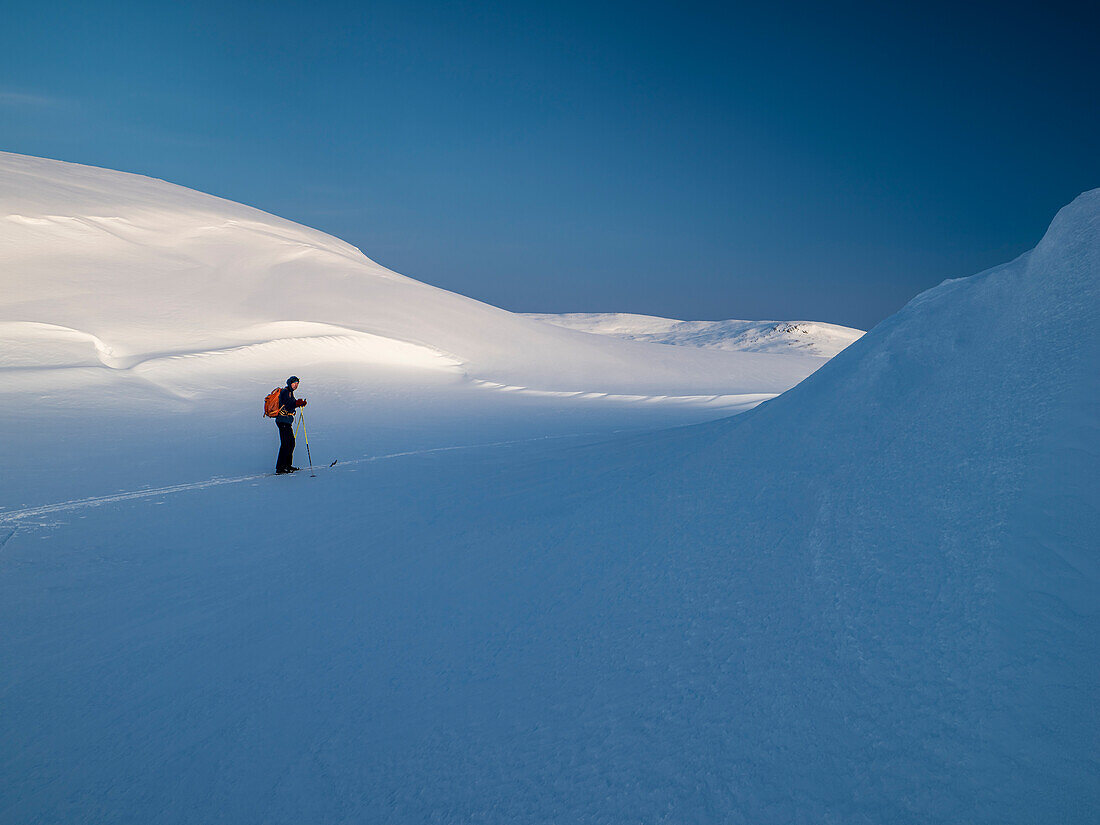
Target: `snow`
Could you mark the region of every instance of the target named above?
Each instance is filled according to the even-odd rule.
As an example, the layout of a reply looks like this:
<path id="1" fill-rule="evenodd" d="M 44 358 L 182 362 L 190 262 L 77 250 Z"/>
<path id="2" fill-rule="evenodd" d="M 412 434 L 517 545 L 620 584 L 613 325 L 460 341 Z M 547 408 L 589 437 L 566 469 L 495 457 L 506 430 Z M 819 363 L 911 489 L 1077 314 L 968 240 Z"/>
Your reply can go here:
<path id="1" fill-rule="evenodd" d="M 304 379 L 300 395 L 314 401 L 308 415 L 334 457 L 553 435 L 646 429 L 707 420 L 745 410 L 789 388 L 821 366 L 823 360 L 801 353 L 709 352 L 604 339 L 545 324 L 406 278 L 380 266 L 341 240 L 248 207 L 143 176 L 0 152 L 0 374 L 6 378 L 8 423 L 23 444 L 6 462 L 18 485 L 0 485 L 0 508 L 25 507 L 143 487 L 201 481 L 213 475 L 243 476 L 268 467 L 272 428 L 252 415 L 261 398 L 293 372 Z"/>
<path id="2" fill-rule="evenodd" d="M 639 346 L 614 339 L 593 337 L 545 324 L 403 277 L 374 263 L 344 241 L 241 205 L 140 176 L 0 152 L 0 247 L 5 265 L 0 274 L 0 368 L 44 366 L 78 368 L 101 365 L 171 393 L 179 357 L 193 356 L 189 369 L 237 376 L 284 363 L 305 347 L 300 360 L 445 369 L 487 382 L 554 392 L 600 392 L 670 396 L 781 393 L 820 366 L 821 361 L 796 352 L 777 358 L 749 352 L 725 353 Z M 102 371 L 96 381 L 116 383 L 122 378 Z M 54 379 L 34 374 L 26 379 L 37 383 Z M 42 360 L 26 362 L 28 347 Z"/>
<path id="3" fill-rule="evenodd" d="M 565 331 L 376 273 L 349 252 L 361 280 L 332 312 L 278 317 L 258 294 L 216 303 L 197 320 L 151 289 L 128 316 L 91 301 L 49 321 L 14 312 L 7 285 L 1 299 L 15 339 L 49 336 L 51 366 L 5 366 L 11 417 L 0 529 L 0 822 L 21 822 L 1094 822 L 1100 807 L 1096 686 L 1100 677 L 1098 411 L 1100 189 L 1063 208 L 1035 250 L 1003 267 L 927 291 L 784 394 L 733 417 L 686 398 L 699 372 L 653 394 L 668 360 L 650 373 L 628 353 L 656 351 L 693 371 L 697 354 L 720 357 L 736 390 L 746 355 L 782 363 L 790 355 L 711 353 Z M 243 375 L 284 366 L 300 347 L 319 347 L 279 373 L 302 375 L 316 475 L 266 476 L 277 442 L 258 406 L 272 379 L 239 389 Z M 598 360 L 619 358 L 645 392 L 618 375 L 599 385 Z M 5 163 L 52 169 L 74 203 L 83 189 L 50 163 L 8 158 Z M 494 336 L 502 329 L 546 344 L 516 353 Z M 407 310 L 424 309 L 424 334 L 397 335 Z M 386 304 L 350 300 L 379 288 L 376 279 L 395 285 Z M 165 318 L 164 339 L 140 330 L 146 309 Z M 359 334 L 407 344 L 362 361 L 382 343 Z M 468 310 L 483 328 L 445 325 Z M 124 361 L 108 365 L 91 335 Z M 154 230 L 132 254 L 149 257 Z"/>
<path id="4" fill-rule="evenodd" d="M 717 321 L 686 321 L 643 315 L 620 313 L 591 313 L 537 314 L 527 313 L 526 317 L 585 332 L 635 341 L 727 351 L 789 353 L 794 350 L 825 358 L 833 357 L 864 334 L 861 330 L 826 323 L 801 321 L 791 322 L 727 320 Z"/>

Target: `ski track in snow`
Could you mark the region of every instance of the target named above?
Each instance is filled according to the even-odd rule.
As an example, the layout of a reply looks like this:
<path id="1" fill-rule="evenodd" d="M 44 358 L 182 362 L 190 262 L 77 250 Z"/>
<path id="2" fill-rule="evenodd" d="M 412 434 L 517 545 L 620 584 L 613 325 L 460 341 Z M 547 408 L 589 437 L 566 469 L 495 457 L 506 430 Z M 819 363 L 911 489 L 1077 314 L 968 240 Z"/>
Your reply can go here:
<path id="1" fill-rule="evenodd" d="M 25 520 L 43 516 L 126 501 L 137 500 L 263 479 L 273 475 L 271 472 L 231 477 L 216 477 L 200 481 L 138 490 L 120 492 L 115 494 L 63 501 L 48 505 L 9 511 L 0 511 L 0 525 L 20 524 Z M 609 433 L 588 432 L 541 436 L 493 442 L 447 446 L 369 456 L 339 462 L 338 467 L 413 456 L 456 451 L 502 447 L 550 440 L 588 437 L 598 435 L 613 435 Z M 17 529 L 12 529 L 9 534 L 0 539 L 0 549 L 13 537 Z M 325 471 L 335 468 L 326 466 L 313 469 Z"/>

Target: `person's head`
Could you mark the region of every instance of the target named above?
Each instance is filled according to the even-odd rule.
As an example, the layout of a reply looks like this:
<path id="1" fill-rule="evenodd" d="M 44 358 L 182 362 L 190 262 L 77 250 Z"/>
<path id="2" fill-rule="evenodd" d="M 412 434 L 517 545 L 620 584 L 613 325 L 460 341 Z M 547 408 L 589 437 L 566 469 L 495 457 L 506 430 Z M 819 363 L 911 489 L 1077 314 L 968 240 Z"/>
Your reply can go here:
<path id="1" fill-rule="evenodd" d="M 296 390 L 299 384 L 299 380 L 297 376 L 292 376 L 287 379 L 287 386 L 292 390 Z"/>

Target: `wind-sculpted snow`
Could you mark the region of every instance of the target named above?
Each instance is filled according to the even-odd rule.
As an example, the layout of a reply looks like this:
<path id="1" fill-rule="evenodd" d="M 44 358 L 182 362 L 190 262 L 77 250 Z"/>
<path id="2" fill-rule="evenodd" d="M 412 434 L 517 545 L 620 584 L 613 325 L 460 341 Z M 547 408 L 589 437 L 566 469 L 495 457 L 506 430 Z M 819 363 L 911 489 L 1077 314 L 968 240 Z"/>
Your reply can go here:
<path id="1" fill-rule="evenodd" d="M 781 393 L 820 366 L 821 361 L 794 350 L 780 358 L 747 352 L 706 352 L 640 346 L 619 340 L 595 338 L 539 322 L 397 275 L 341 240 L 261 211 L 150 178 L 0 152 L 0 375 L 13 368 L 72 366 L 123 370 L 158 359 L 209 352 L 242 353 L 271 342 L 272 326 L 281 324 L 282 362 L 292 361 L 293 324 L 361 333 L 353 362 L 404 368 L 415 385 L 422 360 L 407 358 L 416 347 L 482 381 L 549 391 L 680 396 Z M 330 360 L 317 351 L 318 336 L 307 329 L 300 337 L 309 339 L 297 358 L 304 363 L 349 363 L 347 339 L 339 340 Z M 242 379 L 254 376 L 255 358 L 246 365 L 224 356 L 200 365 L 217 384 L 231 373 Z M 75 376 L 53 372 L 24 378 L 40 386 L 65 386 Z M 75 377 L 116 388 L 133 377 L 102 373 Z"/>
<path id="2" fill-rule="evenodd" d="M 1100 193 L 1097 189 L 1062 210 L 1037 249 L 1008 265 L 925 292 L 793 389 L 737 417 L 648 434 L 531 440 L 448 436 L 471 449 L 365 450 L 322 472 L 276 478 L 238 472 L 183 484 L 199 468 L 201 409 L 160 451 L 124 453 L 147 476 L 169 463 L 181 482 L 27 503 L 22 489 L 0 518 L 0 822 L 296 822 L 1089 823 L 1097 820 L 1100 657 L 1098 411 Z M 318 404 L 315 459 L 371 414 L 370 397 L 349 394 Z M 77 473 L 104 471 L 71 464 L 77 440 L 59 430 L 44 458 Z M 239 467 L 256 445 L 235 435 L 211 445 L 222 465 Z M 546 401 L 503 389 L 493 396 L 533 417 Z M 389 435 L 376 419 L 366 431 L 377 441 Z M 448 381 L 447 369 L 423 371 L 433 381 Z"/>

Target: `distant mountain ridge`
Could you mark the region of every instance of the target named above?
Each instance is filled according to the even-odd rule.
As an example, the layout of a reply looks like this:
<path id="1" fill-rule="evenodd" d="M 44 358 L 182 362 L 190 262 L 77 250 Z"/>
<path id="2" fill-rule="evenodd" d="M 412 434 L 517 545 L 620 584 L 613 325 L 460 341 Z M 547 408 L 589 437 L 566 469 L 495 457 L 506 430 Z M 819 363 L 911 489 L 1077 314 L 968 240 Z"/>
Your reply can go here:
<path id="1" fill-rule="evenodd" d="M 797 351 L 825 358 L 831 358 L 863 335 L 864 331 L 833 324 L 805 321 L 748 321 L 742 320 L 688 321 L 630 313 L 581 313 L 547 314 L 524 313 L 526 317 L 574 330 L 635 341 L 726 351 L 769 353 L 779 354 Z"/>

